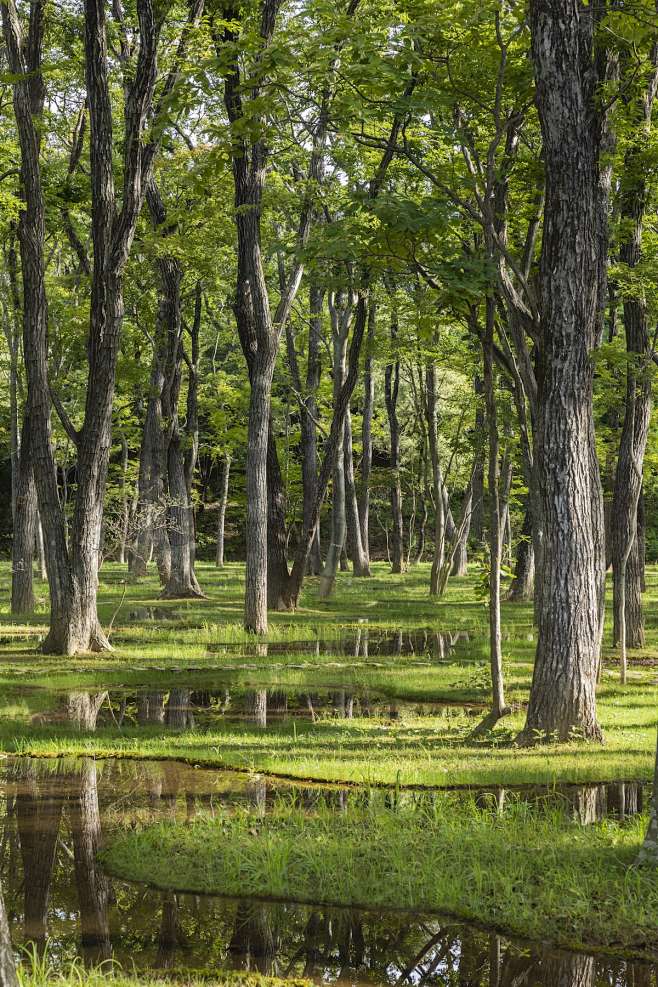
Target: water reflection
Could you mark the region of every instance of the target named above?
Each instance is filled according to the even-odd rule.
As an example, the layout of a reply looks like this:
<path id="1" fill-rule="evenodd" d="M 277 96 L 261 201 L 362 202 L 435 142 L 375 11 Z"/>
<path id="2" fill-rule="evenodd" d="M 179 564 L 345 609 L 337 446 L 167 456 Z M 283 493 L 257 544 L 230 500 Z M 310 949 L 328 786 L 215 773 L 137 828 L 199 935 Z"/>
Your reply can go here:
<path id="1" fill-rule="evenodd" d="M 552 951 L 544 946 L 519 944 L 457 922 L 430 915 L 341 909 L 161 892 L 108 879 L 97 866 L 96 853 L 104 838 L 116 825 L 134 825 L 164 817 L 188 819 L 200 812 L 213 814 L 240 800 L 265 813 L 273 790 L 265 778 L 225 774 L 171 763 L 82 760 L 50 763 L 16 758 L 0 771 L 4 810 L 0 848 L 0 871 L 15 945 L 31 940 L 41 951 L 50 940 L 56 960 L 79 954 L 89 963 L 112 957 L 139 969 L 234 967 L 284 976 L 308 976 L 319 982 L 401 984 L 473 987 L 555 987 L 635 987 L 657 985 L 655 966 L 618 959 Z M 334 791 L 333 803 L 341 812 L 366 799 L 382 798 L 395 807 L 391 793 Z M 607 785 L 606 806 L 624 814 L 636 806 L 642 790 L 629 797 L 630 786 L 613 790 Z M 291 797 L 310 806 L 330 793 L 290 786 Z M 484 803 L 494 799 L 503 812 L 518 794 L 493 790 L 479 794 Z M 397 799 L 460 798 L 457 794 L 399 793 Z M 569 811 L 580 811 L 580 794 L 561 794 Z M 599 790 L 597 798 L 588 797 L 587 806 L 604 804 Z"/>
<path id="2" fill-rule="evenodd" d="M 305 655 L 317 657 L 324 656 L 349 657 L 365 660 L 386 657 L 411 657 L 438 660 L 447 660 L 457 655 L 467 659 L 473 651 L 473 645 L 481 646 L 483 638 L 466 630 L 444 631 L 425 629 L 386 631 L 370 629 L 365 621 L 354 630 L 350 630 L 339 636 L 323 637 L 320 632 L 317 637 L 286 641 L 259 643 L 255 649 L 253 643 L 237 642 L 220 642 L 209 646 L 208 651 L 213 654 L 227 654 L 248 656 Z"/>

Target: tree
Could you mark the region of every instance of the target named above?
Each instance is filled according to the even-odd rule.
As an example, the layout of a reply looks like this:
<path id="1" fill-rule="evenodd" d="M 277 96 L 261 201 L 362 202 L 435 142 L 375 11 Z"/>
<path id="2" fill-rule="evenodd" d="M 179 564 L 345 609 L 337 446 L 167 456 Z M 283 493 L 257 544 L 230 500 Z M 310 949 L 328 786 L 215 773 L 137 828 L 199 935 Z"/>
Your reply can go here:
<path id="1" fill-rule="evenodd" d="M 603 202 L 599 193 L 599 155 L 601 143 L 601 123 L 596 96 L 594 45 L 596 5 L 585 6 L 576 0 L 564 4 L 548 0 L 534 0 L 531 9 L 531 34 L 546 175 L 546 196 L 539 280 L 542 335 L 540 358 L 537 445 L 539 485 L 544 517 L 543 571 L 537 649 L 526 724 L 519 741 L 531 742 L 539 735 L 567 739 L 575 731 L 588 739 L 601 739 L 596 714 L 595 690 L 601 634 L 603 562 L 601 548 L 602 494 L 594 447 L 591 352 L 597 344 L 601 306 L 601 268 L 607 260 L 600 238 Z"/>

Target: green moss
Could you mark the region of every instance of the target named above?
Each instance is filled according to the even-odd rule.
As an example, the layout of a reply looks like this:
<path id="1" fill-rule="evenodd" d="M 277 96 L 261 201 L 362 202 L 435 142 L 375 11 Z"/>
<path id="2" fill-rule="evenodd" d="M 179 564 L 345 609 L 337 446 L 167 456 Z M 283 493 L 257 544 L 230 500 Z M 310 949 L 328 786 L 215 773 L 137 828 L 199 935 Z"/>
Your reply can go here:
<path id="1" fill-rule="evenodd" d="M 658 952 L 658 885 L 655 872 L 632 868 L 646 820 L 640 817 L 625 825 L 609 822 L 583 828 L 557 811 L 531 809 L 519 802 L 507 807 L 502 816 L 463 800 L 457 813 L 452 799 L 442 796 L 394 811 L 352 809 L 344 815 L 323 807 L 310 815 L 282 803 L 263 819 L 243 812 L 185 825 L 164 823 L 118 838 L 102 855 L 103 864 L 115 875 L 178 890 L 261 896 L 309 902 L 404 908 L 445 913 L 481 922 L 516 935 L 567 945 L 614 948 L 644 954 Z"/>

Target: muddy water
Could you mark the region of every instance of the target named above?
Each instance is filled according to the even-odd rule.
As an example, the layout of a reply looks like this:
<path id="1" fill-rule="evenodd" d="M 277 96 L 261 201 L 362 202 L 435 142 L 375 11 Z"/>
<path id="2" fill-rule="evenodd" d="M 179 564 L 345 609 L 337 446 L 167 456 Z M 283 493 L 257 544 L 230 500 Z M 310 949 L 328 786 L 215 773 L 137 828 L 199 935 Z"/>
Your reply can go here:
<path id="1" fill-rule="evenodd" d="M 648 987 L 657 983 L 653 966 L 614 958 L 555 952 L 546 945 L 517 943 L 461 923 L 431 915 L 355 910 L 167 893 L 106 878 L 97 863 L 96 851 L 117 826 L 130 826 L 160 818 L 188 819 L 199 813 L 217 814 L 233 803 L 248 803 L 265 813 L 275 790 L 265 779 L 189 767 L 172 762 L 97 761 L 90 759 L 44 761 L 16 758 L 0 763 L 0 869 L 15 945 L 31 941 L 41 949 L 48 947 L 56 962 L 79 954 L 89 962 L 112 957 L 125 965 L 145 969 L 245 968 L 284 976 L 305 975 L 319 982 L 433 985 L 472 987 L 554 987 Z M 611 811 L 618 815 L 636 811 L 646 794 L 640 786 L 594 786 L 556 793 L 570 814 L 587 806 L 590 815 Z M 311 806 L 320 797 L 344 812 L 365 793 L 278 786 L 300 804 Z M 495 791 L 478 793 L 483 805 L 494 799 L 501 812 L 520 794 Z M 424 799 L 438 796 L 409 793 L 403 797 Z M 551 793 L 535 791 L 533 797 L 551 797 Z"/>

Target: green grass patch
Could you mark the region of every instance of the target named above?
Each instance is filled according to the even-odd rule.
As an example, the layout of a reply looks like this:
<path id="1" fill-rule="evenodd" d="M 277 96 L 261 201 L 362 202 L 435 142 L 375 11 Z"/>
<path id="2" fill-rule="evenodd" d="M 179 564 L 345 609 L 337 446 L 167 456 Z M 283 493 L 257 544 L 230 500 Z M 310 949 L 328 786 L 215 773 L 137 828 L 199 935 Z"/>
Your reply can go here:
<path id="1" fill-rule="evenodd" d="M 624 825 L 610 821 L 587 827 L 578 826 L 558 810 L 530 808 L 518 801 L 499 815 L 463 801 L 457 813 L 450 798 L 440 797 L 395 810 L 355 809 L 344 815 L 322 806 L 311 815 L 280 801 L 264 819 L 248 812 L 226 813 L 214 820 L 200 819 L 186 825 L 163 823 L 118 838 L 101 854 L 104 866 L 115 876 L 176 890 L 290 899 L 301 902 L 436 911 L 479 922 L 516 935 L 571 947 L 600 948 L 654 956 L 658 953 L 658 884 L 655 871 L 632 867 L 647 820 L 641 816 Z"/>

